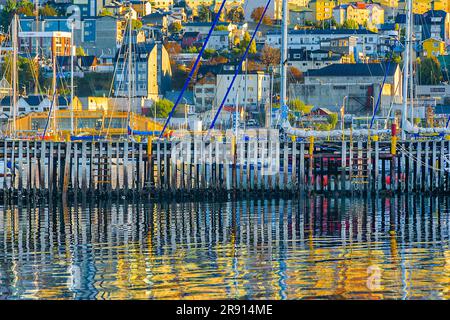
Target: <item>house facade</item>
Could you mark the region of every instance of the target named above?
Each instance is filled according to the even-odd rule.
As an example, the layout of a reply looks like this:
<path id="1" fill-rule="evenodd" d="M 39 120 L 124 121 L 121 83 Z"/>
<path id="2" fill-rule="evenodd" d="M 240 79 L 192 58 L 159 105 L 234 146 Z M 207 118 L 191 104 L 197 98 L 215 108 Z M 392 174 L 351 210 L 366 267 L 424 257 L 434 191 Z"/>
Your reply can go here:
<path id="1" fill-rule="evenodd" d="M 133 96 L 156 100 L 168 90 L 170 89 L 170 81 L 172 73 L 168 53 L 162 44 L 155 44 L 139 43 L 133 45 L 132 56 L 133 65 L 131 73 L 132 78 L 131 81 Z M 114 96 L 119 97 L 128 97 L 129 68 L 128 61 L 126 54 L 126 47 L 116 56 L 117 66 L 115 71 L 116 75 L 114 82 Z"/>
<path id="2" fill-rule="evenodd" d="M 338 112 L 344 103 L 346 112 L 361 115 L 371 115 L 379 95 L 381 96 L 379 112 L 378 115 L 386 115 L 391 103 L 402 103 L 402 73 L 399 66 L 392 62 L 388 69 L 387 64 L 375 63 L 357 63 L 355 64 L 333 64 L 318 70 L 310 70 L 304 74 L 304 83 L 291 84 L 289 88 L 290 95 L 297 97 L 307 104 L 319 107 L 327 108 L 334 112 Z M 382 84 L 386 74 L 384 86 Z"/>
<path id="3" fill-rule="evenodd" d="M 385 53 L 377 51 L 379 44 L 382 40 L 383 36 L 377 33 L 364 29 L 357 29 L 359 30 L 348 29 L 320 30 L 316 29 L 314 30 L 290 30 L 288 33 L 288 45 L 290 48 L 311 50 L 316 50 L 321 49 L 321 42 L 328 40 L 352 36 L 356 38 L 356 47 L 355 49 L 356 53 L 361 53 L 365 55 L 379 55 Z M 266 38 L 267 45 L 276 48 L 280 48 L 281 44 L 281 36 L 280 32 L 268 32 Z"/>
<path id="4" fill-rule="evenodd" d="M 270 85 L 270 76 L 263 72 L 257 71 L 249 72 L 241 71 L 237 77 L 225 102 L 225 106 L 235 106 L 237 102 L 240 105 L 246 105 L 250 108 L 256 108 L 264 104 L 269 97 Z M 217 74 L 216 82 L 216 106 L 220 105 L 232 80 L 234 73 L 234 69 Z"/>

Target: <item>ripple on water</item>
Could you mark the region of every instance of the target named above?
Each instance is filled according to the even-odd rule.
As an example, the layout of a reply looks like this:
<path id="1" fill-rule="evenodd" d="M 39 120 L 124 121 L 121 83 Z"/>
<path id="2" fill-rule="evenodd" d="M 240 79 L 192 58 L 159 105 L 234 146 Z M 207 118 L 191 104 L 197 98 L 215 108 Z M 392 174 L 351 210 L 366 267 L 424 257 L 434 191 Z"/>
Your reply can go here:
<path id="1" fill-rule="evenodd" d="M 236 202 L 207 203 L 193 202 L 178 203 L 94 202 L 87 204 L 71 203 L 64 207 L 62 203 L 38 203 L 28 206 L 0 205 L 0 299 L 224 299 L 446 299 L 450 298 L 449 198 L 406 196 L 391 198 L 330 198 L 318 196 L 307 199 L 287 200 L 251 200 Z"/>

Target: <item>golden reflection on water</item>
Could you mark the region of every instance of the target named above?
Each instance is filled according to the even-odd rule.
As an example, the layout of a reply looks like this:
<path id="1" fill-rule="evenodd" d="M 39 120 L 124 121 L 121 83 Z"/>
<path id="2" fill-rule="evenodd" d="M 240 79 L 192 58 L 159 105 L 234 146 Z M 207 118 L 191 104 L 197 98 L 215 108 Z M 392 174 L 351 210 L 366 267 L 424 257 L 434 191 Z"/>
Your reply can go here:
<path id="1" fill-rule="evenodd" d="M 293 200 L 252 200 L 236 202 L 214 203 L 187 202 L 183 203 L 102 202 L 82 201 L 71 203 L 40 202 L 14 205 L 8 204 L 0 207 L 0 299 L 240 299 L 450 299 L 449 198 L 403 197 L 388 198 L 337 198 L 315 197 Z"/>

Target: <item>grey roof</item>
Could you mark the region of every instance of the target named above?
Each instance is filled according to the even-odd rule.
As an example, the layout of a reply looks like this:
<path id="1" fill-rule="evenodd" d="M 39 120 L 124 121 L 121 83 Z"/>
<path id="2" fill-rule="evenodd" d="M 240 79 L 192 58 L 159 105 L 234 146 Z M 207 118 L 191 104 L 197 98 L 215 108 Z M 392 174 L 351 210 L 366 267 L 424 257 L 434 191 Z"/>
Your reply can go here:
<path id="1" fill-rule="evenodd" d="M 193 91 L 189 90 L 186 90 L 184 93 L 180 103 L 184 104 L 185 103 L 189 104 L 190 105 L 194 105 L 194 96 Z M 180 91 L 167 91 L 165 94 L 165 98 L 175 103 L 180 93 Z"/>
<path id="2" fill-rule="evenodd" d="M 28 97 L 24 97 L 24 99 L 30 107 L 31 106 L 36 106 L 40 105 L 40 104 L 43 100 L 47 98 L 46 96 L 40 95 L 29 95 Z"/>
<path id="3" fill-rule="evenodd" d="M 360 35 L 366 34 L 369 35 L 375 35 L 378 33 L 365 29 L 310 29 L 294 30 L 292 29 L 288 31 L 289 35 L 296 35 L 300 34 L 309 35 L 322 35 L 326 34 L 339 35 L 353 35 L 351 34 Z M 267 32 L 268 35 L 277 34 L 281 34 L 281 31 L 276 30 L 278 31 L 271 31 Z"/>
<path id="4" fill-rule="evenodd" d="M 200 34 L 200 33 L 196 31 L 194 32 L 186 32 L 183 34 L 183 38 L 186 37 L 186 38 L 190 37 L 194 37 L 194 38 L 199 36 Z"/>
<path id="5" fill-rule="evenodd" d="M 5 96 L 0 102 L 0 106 L 11 106 L 12 97 L 10 96 Z"/>
<path id="6" fill-rule="evenodd" d="M 185 26 L 188 27 L 211 27 L 212 23 L 210 22 L 192 22 L 190 23 L 186 23 Z M 219 22 L 215 25 L 218 26 L 222 25 L 226 26 L 230 25 L 230 23 L 224 22 Z"/>
<path id="7" fill-rule="evenodd" d="M 384 76 L 387 69 L 387 63 L 371 63 L 367 64 L 361 63 L 356 63 L 354 64 L 332 64 L 323 68 L 315 70 L 310 70 L 305 73 L 305 76 L 322 77 L 349 77 L 353 76 L 358 77 L 362 77 L 364 76 L 369 77 L 378 76 L 376 77 Z M 389 70 L 389 76 L 393 76 L 398 66 L 396 63 L 391 63 Z"/>

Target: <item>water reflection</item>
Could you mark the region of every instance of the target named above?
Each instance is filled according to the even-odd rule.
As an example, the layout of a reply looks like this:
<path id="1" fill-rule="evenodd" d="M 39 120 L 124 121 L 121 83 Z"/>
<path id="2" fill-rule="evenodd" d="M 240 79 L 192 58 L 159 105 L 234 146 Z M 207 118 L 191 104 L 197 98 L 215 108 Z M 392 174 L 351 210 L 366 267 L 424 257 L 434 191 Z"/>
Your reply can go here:
<path id="1" fill-rule="evenodd" d="M 330 198 L 320 196 L 305 199 L 287 200 L 252 200 L 236 202 L 210 203 L 206 202 L 172 203 L 83 201 L 72 203 L 36 202 L 0 206 L 0 299 L 181 299 L 244 298 L 257 299 L 342 298 L 394 299 L 450 298 L 449 198 L 404 196 L 388 198 Z"/>

